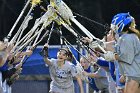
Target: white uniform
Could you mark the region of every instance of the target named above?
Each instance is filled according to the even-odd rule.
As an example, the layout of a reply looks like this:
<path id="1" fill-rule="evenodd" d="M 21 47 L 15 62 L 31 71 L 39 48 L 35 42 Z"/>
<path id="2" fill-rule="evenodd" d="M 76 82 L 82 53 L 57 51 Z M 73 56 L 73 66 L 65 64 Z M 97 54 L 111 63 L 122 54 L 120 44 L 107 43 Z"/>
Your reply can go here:
<path id="1" fill-rule="evenodd" d="M 74 88 L 73 77 L 77 75 L 77 71 L 76 70 L 75 65 L 70 62 L 66 61 L 61 69 L 57 64 L 57 59 L 51 59 L 50 62 L 51 60 L 51 65 L 49 66 L 50 74 L 52 80 L 50 86 L 50 92 L 53 91 L 53 92 L 62 93 L 74 93 Z"/>
<path id="2" fill-rule="evenodd" d="M 136 35 L 134 34 L 123 34 L 119 39 L 116 46 L 116 52 L 118 53 L 120 60 L 119 59 L 119 64 L 121 69 L 120 70 L 121 74 L 125 75 L 127 79 L 128 77 L 130 81 L 130 79 L 132 79 L 138 81 L 140 84 L 140 41 Z"/>
<path id="3" fill-rule="evenodd" d="M 0 93 L 3 93 L 2 81 L 2 73 L 0 71 Z"/>
<path id="4" fill-rule="evenodd" d="M 101 92 L 102 93 L 109 93 L 109 83 L 107 79 L 107 75 L 106 77 L 107 72 L 102 68 L 99 68 L 95 73 L 100 76 L 102 77 L 98 78 L 94 78 L 95 82 L 95 83 L 97 87 Z"/>

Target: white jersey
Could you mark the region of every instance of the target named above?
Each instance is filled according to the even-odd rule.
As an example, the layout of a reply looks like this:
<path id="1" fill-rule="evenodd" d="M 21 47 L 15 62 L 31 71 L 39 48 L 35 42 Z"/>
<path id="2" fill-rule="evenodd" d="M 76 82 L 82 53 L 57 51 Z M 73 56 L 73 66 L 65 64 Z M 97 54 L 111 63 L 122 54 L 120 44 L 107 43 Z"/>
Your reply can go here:
<path id="1" fill-rule="evenodd" d="M 95 73 L 101 77 L 98 78 L 94 78 L 95 82 L 96 85 L 99 90 L 108 89 L 108 84 L 107 75 L 105 74 L 107 74 L 105 70 L 103 68 L 99 68 Z"/>
<path id="2" fill-rule="evenodd" d="M 77 71 L 76 70 L 75 65 L 68 61 L 65 61 L 64 66 L 60 68 L 57 64 L 57 59 L 51 59 L 50 62 L 51 60 L 51 65 L 49 67 L 51 79 L 52 79 L 51 86 L 57 86 L 59 88 L 68 88 L 72 86 L 73 86 L 73 77 L 77 75 Z"/>
<path id="3" fill-rule="evenodd" d="M 127 76 L 140 77 L 140 42 L 138 38 L 135 34 L 123 34 L 119 39 L 116 46 L 116 52 L 118 53 L 120 60 L 119 59 L 120 67 L 121 74 L 123 74 Z"/>

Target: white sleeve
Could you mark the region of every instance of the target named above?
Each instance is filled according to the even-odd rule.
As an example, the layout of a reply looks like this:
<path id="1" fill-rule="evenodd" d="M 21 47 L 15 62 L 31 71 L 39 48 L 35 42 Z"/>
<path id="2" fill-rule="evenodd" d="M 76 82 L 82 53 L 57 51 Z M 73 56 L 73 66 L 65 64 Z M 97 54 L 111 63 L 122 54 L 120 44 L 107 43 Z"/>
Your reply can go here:
<path id="1" fill-rule="evenodd" d="M 71 66 L 71 73 L 73 77 L 77 76 L 78 73 L 77 72 L 76 66 L 73 64 Z"/>
<path id="2" fill-rule="evenodd" d="M 57 59 L 52 58 L 48 60 L 52 63 L 51 64 L 50 66 L 54 66 L 56 64 L 57 60 Z M 48 67 L 48 65 L 46 63 L 45 65 Z"/>
<path id="3" fill-rule="evenodd" d="M 120 44 L 119 47 L 118 52 L 117 52 L 119 55 L 120 60 L 129 64 L 131 64 L 133 61 L 135 55 L 134 50 L 135 52 L 134 47 L 133 42 L 134 44 L 134 42 L 132 38 L 131 37 L 127 37 L 123 39 L 122 39 Z"/>

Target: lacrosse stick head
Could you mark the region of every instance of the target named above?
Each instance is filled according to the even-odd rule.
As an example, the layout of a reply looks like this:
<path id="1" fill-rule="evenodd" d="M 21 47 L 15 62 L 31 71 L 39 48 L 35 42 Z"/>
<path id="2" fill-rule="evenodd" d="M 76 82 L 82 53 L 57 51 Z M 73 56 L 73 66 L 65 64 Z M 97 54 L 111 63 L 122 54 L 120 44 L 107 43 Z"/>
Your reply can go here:
<path id="1" fill-rule="evenodd" d="M 32 0 L 31 3 L 32 5 L 36 5 L 40 3 L 42 1 L 40 0 Z"/>
<path id="2" fill-rule="evenodd" d="M 120 14 L 115 15 L 112 20 L 111 25 L 111 29 L 116 33 L 114 34 L 119 34 L 123 31 L 125 27 L 129 27 L 130 25 L 128 24 L 130 24 L 133 22 L 134 18 L 128 13 L 118 13 Z"/>

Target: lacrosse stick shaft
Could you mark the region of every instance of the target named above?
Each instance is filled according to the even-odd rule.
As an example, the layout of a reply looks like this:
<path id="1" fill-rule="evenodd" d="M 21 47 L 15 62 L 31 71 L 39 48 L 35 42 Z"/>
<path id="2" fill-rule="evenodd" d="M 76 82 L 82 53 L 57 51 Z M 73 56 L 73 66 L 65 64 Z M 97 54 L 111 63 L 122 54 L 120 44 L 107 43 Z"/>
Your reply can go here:
<path id="1" fill-rule="evenodd" d="M 68 44 L 75 50 L 88 61 L 88 60 L 82 53 L 81 54 L 79 50 L 78 50 L 74 47 L 73 47 L 71 43 L 66 40 L 66 38 L 62 37 L 64 38 L 64 42 L 68 42 L 66 43 Z"/>
<path id="2" fill-rule="evenodd" d="M 49 43 L 51 36 L 54 26 L 54 22 L 53 21 L 52 25 L 49 35 L 47 42 L 47 45 Z"/>
<path id="3" fill-rule="evenodd" d="M 82 25 L 73 17 L 71 17 L 70 20 L 76 24 L 87 36 L 91 39 L 98 39 L 94 36 Z"/>
<path id="4" fill-rule="evenodd" d="M 38 27 L 35 32 L 31 34 L 30 34 L 22 41 L 21 46 L 23 44 L 31 38 L 34 34 L 35 33 L 40 31 Z M 37 36 L 41 34 L 40 32 Z M 36 36 L 36 38 L 37 38 L 37 37 Z"/>
<path id="5" fill-rule="evenodd" d="M 39 38 L 41 34 L 42 30 L 41 31 L 37 36 L 33 44 L 34 45 L 35 45 Z"/>
<path id="6" fill-rule="evenodd" d="M 61 24 L 67 29 L 76 37 L 79 35 L 68 25 L 69 24 L 64 23 Z"/>
<path id="7" fill-rule="evenodd" d="M 40 33 L 42 33 L 38 31 L 31 37 L 30 33 L 27 33 L 20 41 L 16 43 L 12 50 L 12 52 L 14 52 L 17 47 L 18 46 L 20 46 L 18 45 L 22 43 L 22 45 L 21 45 L 20 49 L 18 49 L 15 51 L 18 51 L 22 49 L 24 47 L 33 39 L 37 36 L 37 32 L 39 34 Z M 27 36 L 30 35 L 30 38 L 28 40 L 25 38 L 29 37 Z M 26 43 L 25 41 L 26 39 Z M 23 42 L 24 42 L 23 44 L 22 42 Z"/>
<path id="8" fill-rule="evenodd" d="M 44 28 L 44 25 L 42 25 L 41 29 L 38 31 L 40 32 L 37 36 L 33 44 L 33 47 L 36 43 L 37 45 L 37 42 Z M 53 21 L 52 27 L 50 33 L 51 34 L 54 27 L 54 23 Z M 50 38 L 52 36 L 49 36 L 49 40 Z M 49 32 L 45 31 L 47 32 L 45 35 Z M 44 35 L 43 36 L 44 38 Z"/>
<path id="9" fill-rule="evenodd" d="M 32 16 L 29 16 L 24 24 L 22 25 L 21 25 L 19 29 L 12 39 L 11 39 L 10 43 L 15 43 L 15 40 L 17 43 L 21 37 L 21 35 L 22 35 L 24 30 L 25 30 L 28 25 L 28 23 L 32 18 Z M 17 37 L 19 39 L 16 41 Z M 23 29 L 22 27 L 24 25 Z M 21 27 L 22 29 L 22 30 L 21 32 Z M 24 26 L 26 25 L 26 27 Z M 19 34 L 20 34 L 20 35 L 19 36 Z"/>
<path id="10" fill-rule="evenodd" d="M 85 33 L 91 40 L 94 39 L 100 41 L 102 41 L 98 38 L 97 38 L 94 36 L 82 25 L 74 18 L 71 18 L 72 21 Z M 102 48 L 98 43 L 98 47 L 105 53 L 107 52 L 103 49 L 105 48 Z"/>
<path id="11" fill-rule="evenodd" d="M 20 50 L 27 45 L 29 44 L 27 43 L 29 43 L 40 33 L 42 33 L 38 31 L 38 32 L 35 33 L 34 36 L 33 36 L 25 43 L 21 46 L 20 45 L 19 49 L 15 50 L 17 51 L 21 51 Z"/>
<path id="12" fill-rule="evenodd" d="M 26 55 L 24 55 L 20 62 L 21 63 L 23 63 L 24 59 L 25 59 Z M 30 47 L 29 45 L 26 50 L 27 52 L 30 48 Z"/>
<path id="13" fill-rule="evenodd" d="M 34 32 L 35 32 L 38 27 L 42 22 L 37 22 L 39 23 L 35 24 L 31 30 L 18 42 L 17 41 L 16 46 L 22 42 L 24 39 L 25 41 L 25 38 L 29 37 L 30 38 Z"/>
<path id="14" fill-rule="evenodd" d="M 23 32 L 26 28 L 28 25 L 29 20 L 32 19 L 32 16 L 30 15 L 34 7 L 35 6 L 32 6 L 29 11 L 21 25 L 18 31 L 20 34 L 17 40 L 17 43 L 19 41 Z M 21 30 L 22 28 L 22 32 Z M 20 31 L 21 31 L 21 32 L 20 33 Z"/>
<path id="15" fill-rule="evenodd" d="M 46 37 L 49 32 L 49 30 L 47 30 L 43 36 L 42 36 L 40 40 L 35 43 L 34 43 L 33 47 L 34 47 L 40 43 L 45 37 L 45 35 Z"/>
<path id="16" fill-rule="evenodd" d="M 72 55 L 74 59 L 75 60 L 77 65 L 79 65 L 82 71 L 84 71 L 83 67 L 81 65 L 74 55 Z M 64 41 L 64 42 L 68 48 L 71 53 L 72 53 L 72 52 L 66 41 Z"/>
<path id="17" fill-rule="evenodd" d="M 49 44 L 49 43 L 51 36 L 54 26 L 54 22 L 53 21 L 52 25 L 48 38 L 46 43 Z M 45 47 L 43 47 L 41 51 L 42 53 L 44 51 Z"/>
<path id="18" fill-rule="evenodd" d="M 58 15 L 59 16 L 65 21 L 67 21 L 64 19 L 69 19 L 75 23 L 90 39 L 95 39 L 99 41 L 102 41 L 98 38 L 97 38 L 94 36 L 82 25 L 74 18 L 72 13 L 70 9 L 64 2 L 61 1 L 57 4 L 61 4 L 59 5 L 56 4 L 56 5 L 58 9 L 58 13 L 56 9 L 56 12 Z M 62 21 L 62 25 L 66 28 L 77 37 L 79 35 L 76 33 L 75 32 L 69 25 L 68 22 L 64 23 Z M 101 50 L 105 53 L 107 52 L 99 45 L 98 45 Z M 65 11 L 66 12 L 67 10 L 67 13 L 65 14 L 69 14 L 67 16 L 65 15 L 66 16 L 62 15 Z M 64 10 L 62 11 L 61 7 L 62 8 L 63 6 Z"/>
<path id="19" fill-rule="evenodd" d="M 63 43 L 62 34 L 61 28 L 59 29 L 60 35 L 60 41 L 61 49 L 63 47 Z"/>
<path id="20" fill-rule="evenodd" d="M 85 81 L 88 82 L 89 82 L 88 77 L 89 76 L 84 76 L 82 73 L 84 70 L 80 63 L 79 62 L 74 55 L 72 55 L 76 62 L 76 67 L 78 67 L 80 71 L 79 75 L 80 74 L 81 74 L 81 78 L 85 78 Z M 64 41 L 64 42 L 68 48 L 71 53 L 72 53 L 72 52 L 66 41 Z"/>
<path id="21" fill-rule="evenodd" d="M 30 35 L 31 37 L 32 31 L 29 31 L 18 43 L 17 41 L 13 49 L 13 50 L 22 42 Z"/>
<path id="22" fill-rule="evenodd" d="M 10 31 L 7 37 L 8 38 L 10 38 L 12 34 L 12 33 L 15 28 L 17 24 L 21 18 L 25 10 L 29 4 L 31 0 L 28 0 L 26 4 L 20 14 L 13 26 Z"/>
<path id="23" fill-rule="evenodd" d="M 68 48 L 71 53 L 72 53 L 72 52 L 66 41 L 64 41 L 65 44 Z M 76 61 L 76 65 L 78 62 L 75 56 L 73 55 L 72 55 L 75 61 Z"/>
<path id="24" fill-rule="evenodd" d="M 21 31 L 24 31 L 27 26 L 28 26 L 28 21 L 30 20 L 26 21 L 29 17 L 28 17 L 35 6 L 40 3 L 40 0 L 32 0 L 31 4 L 32 2 L 32 5 L 24 20 L 21 25 L 18 31 L 20 31 L 16 34 L 18 35 L 19 34 L 21 29 L 23 30 Z M 17 38 L 16 37 L 14 38 L 13 39 L 13 40 Z M 18 38 L 18 42 L 19 40 L 21 38 Z M 23 32 L 22 32 L 20 35 L 22 35 Z M 25 25 L 25 23 L 26 23 L 26 24 Z M 11 40 L 11 42 L 12 42 L 12 41 Z M 21 36 L 20 36 L 20 37 L 21 37 Z"/>

